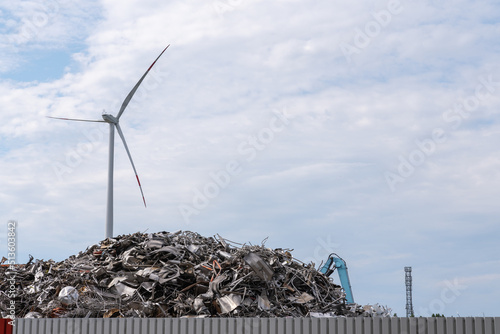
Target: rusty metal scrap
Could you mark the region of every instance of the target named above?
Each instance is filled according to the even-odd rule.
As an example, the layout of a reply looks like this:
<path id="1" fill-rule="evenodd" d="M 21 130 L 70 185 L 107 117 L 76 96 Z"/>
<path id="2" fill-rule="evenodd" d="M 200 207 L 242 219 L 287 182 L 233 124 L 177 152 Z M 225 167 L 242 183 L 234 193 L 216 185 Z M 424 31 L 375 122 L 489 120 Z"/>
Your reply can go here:
<path id="1" fill-rule="evenodd" d="M 313 264 L 307 265 L 293 259 L 289 249 L 271 249 L 261 246 L 236 244 L 218 236 L 208 238 L 187 230 L 172 233 L 164 232 L 150 234 L 138 233 L 109 238 L 61 262 L 36 260 L 31 259 L 27 264 L 16 268 L 16 305 L 17 317 L 231 317 L 312 317 L 335 316 L 378 316 L 380 312 L 357 305 L 346 305 L 344 292 L 341 287 L 315 269 Z M 9 301 L 5 294 L 0 294 L 0 313 L 6 314 Z M 3 266 L 0 270 L 0 291 L 6 291 L 8 285 L 4 279 L 7 269 Z"/>

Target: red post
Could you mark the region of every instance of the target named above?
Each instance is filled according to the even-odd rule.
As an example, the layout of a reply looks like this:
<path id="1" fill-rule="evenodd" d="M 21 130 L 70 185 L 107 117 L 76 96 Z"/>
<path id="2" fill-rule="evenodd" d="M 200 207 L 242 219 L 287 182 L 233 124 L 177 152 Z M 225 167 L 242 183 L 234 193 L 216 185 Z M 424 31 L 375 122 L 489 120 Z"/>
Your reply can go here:
<path id="1" fill-rule="evenodd" d="M 10 319 L 0 319 L 0 334 L 12 334 L 13 330 L 13 326 L 10 324 L 12 320 Z"/>

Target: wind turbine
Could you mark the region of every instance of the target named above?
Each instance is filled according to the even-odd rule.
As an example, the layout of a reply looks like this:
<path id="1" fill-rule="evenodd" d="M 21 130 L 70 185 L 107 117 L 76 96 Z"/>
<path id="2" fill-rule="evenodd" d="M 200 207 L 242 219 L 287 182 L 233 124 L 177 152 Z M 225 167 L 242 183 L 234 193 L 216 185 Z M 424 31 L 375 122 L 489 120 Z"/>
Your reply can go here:
<path id="1" fill-rule="evenodd" d="M 46 116 L 50 118 L 74 121 L 91 122 L 97 122 L 108 123 L 110 131 L 109 136 L 109 151 L 108 174 L 107 204 L 105 235 L 106 238 L 111 238 L 113 235 L 113 181 L 114 159 L 114 130 L 116 129 L 124 145 L 136 177 L 141 193 L 145 207 L 146 207 L 146 203 L 141 184 L 134 164 L 124 136 L 119 124 L 119 120 L 130 101 L 138 88 L 156 62 L 170 45 L 167 45 L 151 65 L 132 89 L 124 100 L 118 113 L 116 116 L 110 114 L 104 113 L 102 115 L 103 120 L 91 120 L 68 118 Z"/>

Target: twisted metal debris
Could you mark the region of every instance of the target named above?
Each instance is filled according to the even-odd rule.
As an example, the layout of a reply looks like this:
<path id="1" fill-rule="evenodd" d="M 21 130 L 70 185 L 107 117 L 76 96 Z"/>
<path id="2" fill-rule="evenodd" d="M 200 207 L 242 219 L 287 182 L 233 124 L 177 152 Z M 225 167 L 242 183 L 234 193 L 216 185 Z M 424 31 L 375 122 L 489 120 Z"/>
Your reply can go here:
<path id="1" fill-rule="evenodd" d="M 31 259 L 27 264 L 16 268 L 15 298 L 17 317 L 105 317 L 289 317 L 360 316 L 387 315 L 385 309 L 378 313 L 369 308 L 355 304 L 346 305 L 345 295 L 341 287 L 315 269 L 313 264 L 307 265 L 293 259 L 289 249 L 270 249 L 262 245 L 240 245 L 219 237 L 205 237 L 189 231 L 180 231 L 175 233 L 163 232 L 150 234 L 138 233 L 109 238 L 61 262 L 36 260 Z M 0 271 L 0 310 L 3 318 L 7 313 L 9 299 L 6 295 L 8 268 L 3 266 Z"/>

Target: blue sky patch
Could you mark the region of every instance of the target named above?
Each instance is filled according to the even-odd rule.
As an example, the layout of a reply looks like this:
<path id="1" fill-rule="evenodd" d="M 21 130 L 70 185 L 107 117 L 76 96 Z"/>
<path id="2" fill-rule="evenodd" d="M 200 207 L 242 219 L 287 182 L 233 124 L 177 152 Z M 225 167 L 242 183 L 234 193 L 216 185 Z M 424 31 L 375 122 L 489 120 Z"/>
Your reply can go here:
<path id="1" fill-rule="evenodd" d="M 57 79 L 63 75 L 66 67 L 71 66 L 73 61 L 71 57 L 72 53 L 65 49 L 66 50 L 35 50 L 25 54 L 20 54 L 23 59 L 22 64 L 13 70 L 3 74 L 4 78 L 16 81 L 29 82 L 36 81 L 41 82 L 45 82 Z"/>

